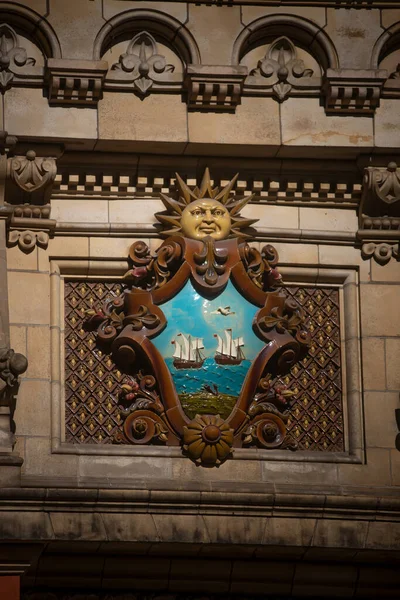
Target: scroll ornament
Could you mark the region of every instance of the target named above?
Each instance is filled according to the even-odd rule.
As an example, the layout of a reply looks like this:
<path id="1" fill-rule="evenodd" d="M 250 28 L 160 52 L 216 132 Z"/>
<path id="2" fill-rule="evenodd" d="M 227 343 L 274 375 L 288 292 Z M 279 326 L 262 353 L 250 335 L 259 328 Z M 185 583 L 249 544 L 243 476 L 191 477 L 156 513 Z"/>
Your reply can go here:
<path id="1" fill-rule="evenodd" d="M 166 210 L 155 215 L 163 227 L 164 242 L 153 255 L 143 241 L 134 242 L 130 250 L 131 267 L 124 277 L 131 287 L 121 297 L 109 298 L 102 307 L 87 311 L 87 327 L 97 330 L 97 343 L 108 345 L 116 363 L 126 375 L 116 399 L 123 422 L 123 429 L 117 436 L 115 443 L 171 445 L 181 446 L 184 453 L 197 464 L 208 467 L 221 465 L 237 447 L 282 448 L 296 449 L 296 443 L 286 432 L 286 425 L 295 394 L 279 383 L 278 377 L 286 373 L 306 352 L 311 338 L 306 330 L 303 309 L 281 291 L 282 281 L 276 267 L 278 256 L 276 250 L 268 244 L 260 251 L 247 243 L 254 220 L 241 216 L 240 211 L 251 198 L 238 198 L 231 194 L 236 178 L 221 190 L 212 187 L 208 168 L 200 187 L 191 190 L 177 174 L 178 198 L 161 195 Z M 191 289 L 205 308 L 207 318 L 221 327 L 214 337 L 219 341 L 215 359 L 208 352 L 195 332 L 178 333 L 177 325 L 165 315 L 186 291 Z M 246 335 L 255 349 L 246 374 L 238 375 L 240 366 L 244 361 L 242 336 L 235 338 L 231 328 L 226 328 L 226 320 L 237 311 L 253 311 L 253 323 L 236 323 L 236 327 L 247 326 Z M 240 379 L 241 388 L 228 410 L 226 404 L 233 396 L 219 392 L 219 378 L 228 377 L 232 383 Z M 159 348 L 161 334 L 169 332 L 166 340 L 175 347 L 173 367 Z M 181 372 L 186 373 L 186 382 L 202 380 L 202 386 L 191 394 L 179 389 Z M 206 360 L 212 362 L 218 378 L 211 381 L 211 371 L 202 368 Z M 223 305 L 227 292 L 235 299 L 236 309 Z M 214 300 L 222 303 L 213 311 L 209 308 Z M 187 313 L 197 309 L 184 304 Z M 208 401 L 213 408 L 210 413 L 205 406 Z M 196 318 L 204 319 L 204 312 Z"/>

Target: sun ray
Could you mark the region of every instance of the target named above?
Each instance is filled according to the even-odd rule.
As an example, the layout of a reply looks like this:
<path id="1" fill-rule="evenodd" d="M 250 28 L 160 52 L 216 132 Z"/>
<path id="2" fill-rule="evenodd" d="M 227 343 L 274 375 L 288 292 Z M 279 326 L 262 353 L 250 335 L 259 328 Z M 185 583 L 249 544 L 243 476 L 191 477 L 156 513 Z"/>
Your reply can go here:
<path id="1" fill-rule="evenodd" d="M 184 235 L 182 228 L 181 221 L 183 210 L 192 203 L 201 199 L 210 198 L 223 205 L 228 212 L 231 218 L 231 228 L 228 238 L 250 239 L 252 236 L 250 231 L 244 231 L 257 222 L 257 219 L 251 219 L 243 217 L 239 214 L 241 209 L 253 198 L 253 195 L 237 198 L 233 193 L 233 189 L 238 177 L 237 173 L 228 184 L 220 191 L 218 187 L 212 188 L 209 169 L 206 168 L 199 188 L 196 186 L 193 190 L 184 182 L 180 176 L 176 172 L 176 180 L 178 192 L 178 200 L 164 194 L 160 194 L 161 200 L 167 210 L 155 214 L 158 221 L 162 224 L 163 228 L 160 234 L 164 237 L 171 235 Z"/>

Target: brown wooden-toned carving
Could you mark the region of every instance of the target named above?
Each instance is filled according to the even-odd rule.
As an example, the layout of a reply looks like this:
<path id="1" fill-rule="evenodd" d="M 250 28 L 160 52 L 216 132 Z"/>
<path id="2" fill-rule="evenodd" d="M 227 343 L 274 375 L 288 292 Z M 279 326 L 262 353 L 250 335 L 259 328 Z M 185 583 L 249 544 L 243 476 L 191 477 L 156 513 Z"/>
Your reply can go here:
<path id="1" fill-rule="evenodd" d="M 286 432 L 286 425 L 294 394 L 282 385 L 273 383 L 273 379 L 286 372 L 306 351 L 309 344 L 309 335 L 305 329 L 305 316 L 301 307 L 280 289 L 281 279 L 276 267 L 279 255 L 269 244 L 260 251 L 247 243 L 248 228 L 254 221 L 240 216 L 239 212 L 250 198 L 238 199 L 231 194 L 236 177 L 221 191 L 212 188 L 209 173 L 207 169 L 201 185 L 193 191 L 177 176 L 179 195 L 177 200 L 163 196 L 166 212 L 156 215 L 160 222 L 167 225 L 167 238 L 153 256 L 144 242 L 133 243 L 130 252 L 131 267 L 124 277 L 132 286 L 123 296 L 107 301 L 101 309 L 88 311 L 88 327 L 97 327 L 99 344 L 109 344 L 115 361 L 127 376 L 119 391 L 119 400 L 124 432 L 117 435 L 115 441 L 136 444 L 158 444 L 181 445 L 185 454 L 197 463 L 206 466 L 219 465 L 231 454 L 233 447 L 287 448 L 296 449 L 297 444 Z M 258 308 L 252 324 L 253 332 L 261 346 L 243 379 L 240 392 L 230 413 L 224 417 L 218 414 L 188 415 L 183 408 L 171 371 L 157 345 L 157 338 L 168 325 L 164 305 L 181 293 L 188 283 L 205 300 L 216 299 L 227 287 L 229 281 L 245 301 Z M 195 349 L 198 358 L 184 368 L 191 369 L 202 365 L 201 354 Z M 233 314 L 229 306 L 216 309 L 223 315 Z M 207 393 L 218 395 L 211 385 L 203 384 Z M 239 363 L 231 351 L 231 364 Z M 239 342 L 230 338 L 236 345 L 239 354 Z"/>

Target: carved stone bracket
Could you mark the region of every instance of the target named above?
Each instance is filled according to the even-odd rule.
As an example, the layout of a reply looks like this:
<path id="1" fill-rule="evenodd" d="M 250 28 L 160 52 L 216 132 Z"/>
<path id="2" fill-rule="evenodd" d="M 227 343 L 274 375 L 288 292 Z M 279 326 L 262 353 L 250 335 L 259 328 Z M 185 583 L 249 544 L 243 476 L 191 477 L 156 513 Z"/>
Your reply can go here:
<path id="1" fill-rule="evenodd" d="M 108 68 L 108 63 L 102 60 L 98 61 L 63 59 L 49 59 L 47 62 L 46 73 L 46 78 L 49 88 L 49 103 L 55 105 L 86 105 L 84 106 L 97 105 L 103 94 L 103 84 Z"/>
<path id="2" fill-rule="evenodd" d="M 374 70 L 328 69 L 325 78 L 323 86 L 323 91 L 325 95 L 325 106 L 327 114 L 372 114 L 379 105 L 382 88 L 389 75 L 386 70 Z"/>
<path id="3" fill-rule="evenodd" d="M 244 81 L 247 75 L 247 67 L 239 66 L 214 66 L 188 65 L 185 80 L 185 88 L 187 91 L 187 101 L 189 109 L 204 111 L 234 112 L 237 105 L 241 103 L 241 97 L 243 89 Z"/>
<path id="4" fill-rule="evenodd" d="M 15 156 L 7 159 L 5 206 L 10 217 L 8 221 L 9 229 L 8 241 L 10 245 L 18 245 L 23 251 L 28 252 L 32 250 L 36 244 L 43 247 L 47 246 L 49 235 L 53 234 L 57 221 L 50 219 L 51 206 L 49 202 L 53 183 L 57 172 L 56 162 L 54 158 L 37 157 L 35 152 L 31 150 L 24 156 Z"/>
<path id="5" fill-rule="evenodd" d="M 362 249 L 363 257 L 368 258 L 373 256 L 376 261 L 381 264 L 387 263 L 393 257 L 399 260 L 400 224 L 400 170 L 395 162 L 390 162 L 386 168 L 378 167 L 367 167 L 364 174 L 363 191 L 359 216 L 359 229 L 357 233 L 357 238 L 363 242 Z"/>

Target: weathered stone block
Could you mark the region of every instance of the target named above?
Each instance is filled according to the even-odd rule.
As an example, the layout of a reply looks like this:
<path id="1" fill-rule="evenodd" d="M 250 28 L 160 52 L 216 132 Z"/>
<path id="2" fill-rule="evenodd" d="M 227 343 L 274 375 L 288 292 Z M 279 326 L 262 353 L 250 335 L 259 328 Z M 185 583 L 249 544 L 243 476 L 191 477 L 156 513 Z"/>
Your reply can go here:
<path id="1" fill-rule="evenodd" d="M 340 209 L 310 208 L 299 208 L 300 226 L 299 224 L 300 229 L 331 231 L 356 232 L 358 225 L 356 212 L 352 210 L 344 211 Z"/>
<path id="2" fill-rule="evenodd" d="M 282 143 L 291 146 L 347 146 L 373 146 L 373 129 L 371 119 L 348 116 L 344 119 L 339 116 L 326 116 L 323 106 L 320 106 L 318 98 L 290 98 L 281 104 Z"/>
<path id="3" fill-rule="evenodd" d="M 117 93 L 105 92 L 103 100 L 98 104 L 99 122 L 99 138 L 104 140 L 108 139 L 115 140 L 148 141 L 179 142 L 183 143 L 187 141 L 187 108 L 178 95 L 153 94 L 142 101 L 136 96 L 131 93 Z"/>
<path id="4" fill-rule="evenodd" d="M 391 480 L 390 461 L 390 450 L 375 448 L 369 448 L 367 451 L 367 463 L 362 465 L 342 464 L 338 465 L 339 482 L 344 485 L 357 486 L 381 486 L 390 485 Z"/>
<path id="5" fill-rule="evenodd" d="M 362 339 L 363 376 L 364 390 L 384 390 L 386 387 L 385 360 L 385 343 L 384 339 L 372 337 Z"/>
<path id="6" fill-rule="evenodd" d="M 30 325 L 41 324 L 48 324 L 50 319 L 49 286 L 49 278 L 47 274 L 31 273 L 25 273 L 23 277 L 17 272 L 8 272 L 8 284 L 10 323 L 26 323 Z"/>
<path id="7" fill-rule="evenodd" d="M 390 390 L 400 390 L 400 338 L 395 339 L 393 338 L 389 338 L 385 340 L 386 348 L 386 374 L 387 388 Z"/>
<path id="8" fill-rule="evenodd" d="M 395 415 L 395 409 L 400 407 L 400 403 L 398 393 L 370 392 L 365 392 L 364 397 L 366 436 L 366 443 L 367 447 L 394 448 L 396 435 L 398 432 Z"/>
<path id="9" fill-rule="evenodd" d="M 242 97 L 242 103 L 237 108 L 235 114 L 200 113 L 188 113 L 189 141 L 194 148 L 199 148 L 203 145 L 202 155 L 206 151 L 210 154 L 221 153 L 217 146 L 230 145 L 237 152 L 243 152 L 240 147 L 252 145 L 252 152 L 258 152 L 265 156 L 270 156 L 274 154 L 277 146 L 281 143 L 279 124 L 279 106 L 272 98 L 256 98 Z"/>
<path id="10" fill-rule="evenodd" d="M 52 200 L 52 214 L 53 218 L 60 222 L 85 223 L 93 223 L 108 222 L 108 201 L 104 200 L 69 200 Z"/>
<path id="11" fill-rule="evenodd" d="M 398 307 L 400 295 L 400 286 L 393 285 L 389 286 L 374 284 L 361 284 L 360 288 L 361 296 L 361 319 L 363 336 L 391 336 L 400 335 L 400 321 L 398 318 Z"/>
<path id="12" fill-rule="evenodd" d="M 43 94 L 41 89 L 10 88 L 5 97 L 5 127 L 14 134 L 18 136 L 33 136 L 41 138 L 92 139 L 97 139 L 97 117 L 95 109 L 83 112 L 80 108 L 70 107 L 49 107 L 47 98 Z"/>
<path id="13" fill-rule="evenodd" d="M 49 435 L 50 431 L 50 383 L 47 381 L 40 381 L 25 379 L 21 382 L 14 418 L 19 435 L 29 435 L 42 436 Z"/>

